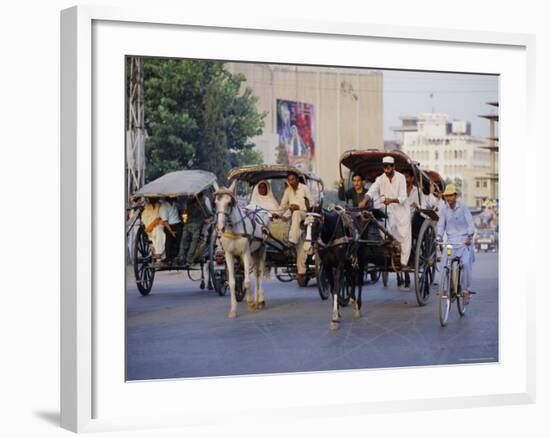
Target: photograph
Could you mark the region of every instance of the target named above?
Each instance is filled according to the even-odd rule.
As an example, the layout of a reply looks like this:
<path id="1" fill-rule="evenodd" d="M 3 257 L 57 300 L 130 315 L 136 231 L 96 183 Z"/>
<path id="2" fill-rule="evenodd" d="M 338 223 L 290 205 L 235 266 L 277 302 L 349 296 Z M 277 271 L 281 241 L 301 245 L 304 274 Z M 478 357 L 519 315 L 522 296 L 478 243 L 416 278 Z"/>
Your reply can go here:
<path id="1" fill-rule="evenodd" d="M 127 55 L 125 59 L 125 169 L 126 192 L 124 210 L 126 225 L 126 290 L 113 292 L 125 295 L 125 364 L 127 381 L 319 372 L 490 363 L 499 363 L 499 74 L 471 73 L 153 57 Z"/>

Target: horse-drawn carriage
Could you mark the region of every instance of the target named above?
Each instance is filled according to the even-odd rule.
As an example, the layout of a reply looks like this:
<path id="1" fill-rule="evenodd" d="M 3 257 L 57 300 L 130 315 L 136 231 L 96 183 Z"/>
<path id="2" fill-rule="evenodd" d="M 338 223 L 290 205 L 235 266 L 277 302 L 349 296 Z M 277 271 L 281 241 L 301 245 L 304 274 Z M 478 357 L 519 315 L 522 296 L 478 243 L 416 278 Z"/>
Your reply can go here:
<path id="1" fill-rule="evenodd" d="M 380 272 L 385 286 L 390 272 L 409 273 L 414 277 L 414 284 L 417 302 L 421 306 L 425 305 L 429 297 L 430 287 L 434 280 L 436 267 L 436 247 L 435 243 L 437 215 L 433 208 L 426 208 L 426 200 L 430 194 L 430 186 L 434 186 L 438 190 L 442 191 L 444 187 L 443 180 L 436 171 L 423 171 L 418 164 L 401 151 L 383 151 L 373 150 L 351 150 L 344 153 L 340 160 L 340 175 L 343 176 L 342 167 L 347 168 L 351 174 L 360 174 L 367 183 L 372 183 L 382 173 L 381 166 L 383 157 L 389 156 L 394 159 L 396 171 L 401 172 L 407 171 L 412 172 L 418 195 L 418 200 L 414 202 L 419 206 L 411 219 L 412 228 L 412 240 L 411 251 L 408 264 L 404 267 L 397 261 L 395 239 L 388 231 L 387 224 L 387 214 L 375 221 L 370 218 L 380 231 L 380 238 L 363 238 L 358 240 L 357 244 L 363 247 L 368 265 L 363 267 L 365 271 L 373 273 Z M 349 297 L 350 293 L 349 280 L 346 280 L 341 290 L 341 301 L 345 302 Z M 365 216 L 369 212 L 360 212 Z"/>
<path id="2" fill-rule="evenodd" d="M 415 192 L 419 198 L 414 201 L 417 209 L 409 222 L 411 212 L 408 199 L 398 199 L 407 194 L 404 186 L 406 178 L 398 177 L 396 185 L 387 186 L 388 199 L 378 190 L 372 190 L 372 199 L 363 196 L 358 208 L 345 208 L 336 204 L 317 213 L 311 213 L 306 221 L 307 239 L 315 248 L 318 267 L 318 286 L 322 297 L 332 293 L 333 301 L 331 329 L 337 329 L 341 319 L 339 307 L 347 305 L 351 301 L 357 319 L 361 316 L 361 296 L 365 273 L 380 272 L 386 279 L 390 272 L 413 274 L 418 305 L 425 305 L 429 297 L 431 285 L 435 278 L 436 264 L 436 222 L 438 217 L 435 211 L 427 207 L 424 197 L 431 197 L 435 205 L 436 197 L 429 193 L 431 188 L 443 190 L 443 182 L 436 172 L 425 173 L 416 162 L 400 151 L 352 150 L 344 153 L 340 161 L 340 178 L 344 181 L 342 167 L 347 168 L 352 175 L 358 174 L 368 183 L 382 184 L 374 181 L 382 174 L 383 159 L 397 171 L 410 174 L 413 184 L 419 189 Z M 387 206 L 395 203 L 404 204 L 399 206 L 399 210 L 389 210 Z M 405 245 L 411 244 L 410 254 Z M 373 205 L 362 205 L 369 200 Z M 412 230 L 412 245 L 410 238 Z"/>
<path id="3" fill-rule="evenodd" d="M 316 175 L 304 172 L 292 166 L 286 165 L 252 165 L 233 169 L 229 172 L 228 181 L 233 184 L 235 195 L 241 200 L 244 205 L 254 204 L 254 192 L 260 182 L 268 182 L 271 191 L 277 203 L 281 200 L 289 173 L 296 173 L 301 183 L 307 186 L 313 198 L 313 205 L 310 205 L 310 210 L 314 211 L 322 209 L 324 190 L 323 181 Z M 290 282 L 297 278 L 299 286 L 306 287 L 310 279 L 316 277 L 317 270 L 315 261 L 312 253 L 307 255 L 305 262 L 306 268 L 305 276 L 297 276 L 296 251 L 302 251 L 301 245 L 288 245 L 288 234 L 290 222 L 289 218 L 280 217 L 270 222 L 270 231 L 265 241 L 266 249 L 266 269 L 273 268 L 276 278 L 283 282 Z M 323 299 L 329 298 L 326 294 Z"/>
<path id="4" fill-rule="evenodd" d="M 147 295 L 151 292 L 156 272 L 163 271 L 186 271 L 190 280 L 195 281 L 200 281 L 200 288 L 204 289 L 206 285 L 204 273 L 204 267 L 208 265 L 212 269 L 216 252 L 216 241 L 212 223 L 213 214 L 210 200 L 213 192 L 218 189 L 217 179 L 213 173 L 201 170 L 184 170 L 168 173 L 144 186 L 132 195 L 130 199 L 133 203 L 133 213 L 127 228 L 127 235 L 133 243 L 131 250 L 134 274 L 138 290 L 143 295 Z M 164 255 L 165 239 L 163 225 L 157 225 L 154 218 L 158 216 L 161 201 L 168 201 L 177 203 L 182 214 L 180 218 L 185 229 L 187 219 L 187 208 L 191 202 L 199 202 L 199 195 L 205 195 L 205 204 L 200 207 L 203 212 L 204 220 L 200 226 L 198 240 L 192 256 L 192 263 L 176 259 L 168 261 Z M 210 283 L 211 277 L 209 275 L 209 288 L 213 288 Z"/>

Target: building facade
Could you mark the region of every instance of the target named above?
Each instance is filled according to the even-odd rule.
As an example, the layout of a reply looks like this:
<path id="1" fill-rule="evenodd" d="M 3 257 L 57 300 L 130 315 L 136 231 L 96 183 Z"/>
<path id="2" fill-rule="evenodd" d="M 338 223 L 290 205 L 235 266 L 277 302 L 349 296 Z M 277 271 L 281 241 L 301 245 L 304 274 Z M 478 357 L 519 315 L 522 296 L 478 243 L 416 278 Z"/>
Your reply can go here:
<path id="1" fill-rule="evenodd" d="M 267 164 L 282 162 L 286 153 L 290 163 L 314 172 L 324 180 L 326 189 L 332 189 L 339 176 L 338 163 L 340 155 L 348 149 L 383 148 L 383 84 L 382 73 L 364 69 L 353 69 L 248 63 L 227 63 L 226 67 L 230 72 L 243 74 L 247 81 L 242 85 L 249 87 L 258 98 L 258 111 L 267 113 L 263 134 L 252 139 Z"/>
<path id="2" fill-rule="evenodd" d="M 422 168 L 436 171 L 445 179 L 456 183 L 459 187 L 463 201 L 471 208 L 479 208 L 491 195 L 491 183 L 488 175 L 491 168 L 490 152 L 486 149 L 488 140 L 472 136 L 470 125 L 467 121 L 450 121 L 448 114 L 434 113 L 422 113 L 414 117 L 402 117 L 403 125 L 392 129 L 400 135 L 401 149 L 413 159 L 419 162 Z"/>

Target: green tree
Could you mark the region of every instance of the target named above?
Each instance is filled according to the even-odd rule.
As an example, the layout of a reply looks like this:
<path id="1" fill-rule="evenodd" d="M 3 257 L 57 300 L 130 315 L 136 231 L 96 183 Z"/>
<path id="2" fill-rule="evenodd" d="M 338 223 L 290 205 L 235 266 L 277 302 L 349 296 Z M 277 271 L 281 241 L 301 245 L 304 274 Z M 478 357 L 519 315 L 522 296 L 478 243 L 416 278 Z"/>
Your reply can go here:
<path id="1" fill-rule="evenodd" d="M 146 180 L 154 179 L 169 171 L 184 169 L 201 169 L 213 171 L 223 184 L 228 170 L 234 166 L 257 162 L 262 158 L 255 150 L 251 138 L 262 133 L 264 114 L 259 114 L 256 108 L 257 99 L 249 88 L 241 87 L 245 79 L 243 75 L 233 75 L 225 69 L 223 63 L 215 61 L 160 59 L 146 59 L 144 63 L 145 73 L 145 100 L 146 126 L 149 137 L 146 144 Z"/>

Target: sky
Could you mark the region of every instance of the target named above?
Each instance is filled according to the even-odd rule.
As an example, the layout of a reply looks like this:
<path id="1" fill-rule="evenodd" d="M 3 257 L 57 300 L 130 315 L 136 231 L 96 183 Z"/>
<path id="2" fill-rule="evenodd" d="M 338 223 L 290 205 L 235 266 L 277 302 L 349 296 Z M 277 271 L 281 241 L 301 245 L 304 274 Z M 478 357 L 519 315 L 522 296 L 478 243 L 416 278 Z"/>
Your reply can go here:
<path id="1" fill-rule="evenodd" d="M 485 137 L 489 135 L 489 121 L 477 116 L 481 114 L 496 114 L 496 108 L 485 103 L 498 101 L 498 76 L 490 75 L 443 73 L 439 73 L 412 71 L 396 71 L 382 70 L 383 76 L 384 104 L 384 140 L 395 140 L 399 137 L 390 128 L 402 125 L 400 116 L 415 116 L 421 112 L 432 112 L 445 113 L 449 115 L 449 120 L 462 120 L 470 122 L 472 127 L 472 135 Z"/>

